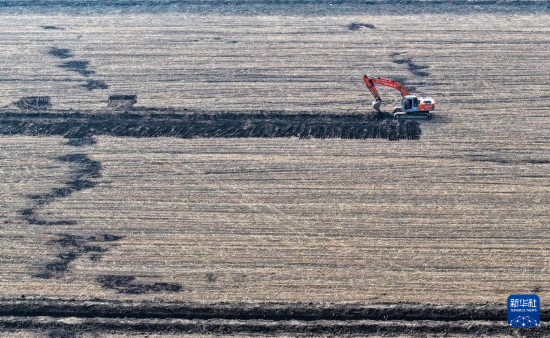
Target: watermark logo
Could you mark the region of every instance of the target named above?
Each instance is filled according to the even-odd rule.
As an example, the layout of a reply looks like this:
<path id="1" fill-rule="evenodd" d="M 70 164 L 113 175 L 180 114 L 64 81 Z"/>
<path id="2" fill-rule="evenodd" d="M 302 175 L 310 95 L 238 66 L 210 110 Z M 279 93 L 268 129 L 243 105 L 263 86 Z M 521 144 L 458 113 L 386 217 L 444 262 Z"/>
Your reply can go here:
<path id="1" fill-rule="evenodd" d="M 540 323 L 540 298 L 536 295 L 510 295 L 508 298 L 508 307 L 507 316 L 508 324 L 513 327 L 537 327 Z"/>

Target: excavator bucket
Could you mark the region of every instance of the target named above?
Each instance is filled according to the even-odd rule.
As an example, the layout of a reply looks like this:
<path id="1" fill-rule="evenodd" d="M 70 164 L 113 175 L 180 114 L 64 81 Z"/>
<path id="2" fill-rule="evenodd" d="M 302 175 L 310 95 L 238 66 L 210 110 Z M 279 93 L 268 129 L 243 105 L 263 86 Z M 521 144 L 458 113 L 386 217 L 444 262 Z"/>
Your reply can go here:
<path id="1" fill-rule="evenodd" d="M 380 107 L 381 105 L 381 101 L 373 101 L 372 104 L 373 108 L 378 112 L 376 113 L 381 113 Z"/>

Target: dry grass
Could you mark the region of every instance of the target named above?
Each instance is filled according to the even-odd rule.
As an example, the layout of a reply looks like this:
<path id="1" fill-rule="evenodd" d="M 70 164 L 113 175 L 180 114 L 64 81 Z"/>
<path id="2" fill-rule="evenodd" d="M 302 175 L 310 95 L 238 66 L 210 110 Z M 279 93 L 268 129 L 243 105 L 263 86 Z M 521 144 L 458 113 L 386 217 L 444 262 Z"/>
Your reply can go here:
<path id="1" fill-rule="evenodd" d="M 5 297 L 36 296 L 71 298 L 149 299 L 205 302 L 236 301 L 389 302 L 408 301 L 438 303 L 491 302 L 504 303 L 508 294 L 537 292 L 542 299 L 550 295 L 547 222 L 550 217 L 549 74 L 549 17 L 484 15 L 407 17 L 410 27 L 399 24 L 406 19 L 398 16 L 362 17 L 239 17 L 145 14 L 130 16 L 6 16 L 0 23 L 0 57 L 2 104 L 6 105 L 23 96 L 50 95 L 56 108 L 105 108 L 109 93 L 138 94 L 138 106 L 181 106 L 204 109 L 274 109 L 324 111 L 368 111 L 369 93 L 360 80 L 363 73 L 400 79 L 438 100 L 437 117 L 423 124 L 421 141 L 392 143 L 381 140 L 214 139 L 206 140 L 99 138 L 97 144 L 81 148 L 68 147 L 60 138 L 0 137 L 0 173 L 3 198 L 0 203 L 0 270 L 0 287 Z M 17 211 L 29 206 L 27 195 L 45 193 L 64 184 L 72 169 L 55 158 L 71 153 L 85 153 L 103 166 L 98 186 L 56 200 L 39 211 L 43 217 L 54 220 L 76 220 L 78 225 L 46 227 L 28 225 Z M 104 233 L 125 236 L 96 262 L 86 255 L 74 261 L 63 278 L 45 280 L 31 277 L 61 251 L 47 242 L 64 233 L 92 236 Z M 180 283 L 182 292 L 129 295 L 101 288 L 96 277 L 111 274 L 130 275 L 145 283 Z M 88 69 L 96 72 L 88 77 L 57 67 L 65 61 L 48 54 L 51 47 L 71 49 L 75 60 L 89 61 Z M 89 91 L 81 87 L 89 79 L 104 80 L 109 89 Z M 351 31 L 347 26 L 352 22 L 374 23 L 376 28 Z M 415 75 L 406 59 L 426 67 L 427 77 Z M 66 30 L 43 30 L 42 25 L 58 25 Z M 396 97 L 396 92 L 381 90 L 384 98 Z"/>

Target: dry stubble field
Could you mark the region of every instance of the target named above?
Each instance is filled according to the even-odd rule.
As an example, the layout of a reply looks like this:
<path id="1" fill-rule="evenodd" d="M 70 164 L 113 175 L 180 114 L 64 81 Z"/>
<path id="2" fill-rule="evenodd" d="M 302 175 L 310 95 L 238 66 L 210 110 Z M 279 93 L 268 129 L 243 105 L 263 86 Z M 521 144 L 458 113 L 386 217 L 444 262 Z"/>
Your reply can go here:
<path id="1" fill-rule="evenodd" d="M 106 106 L 109 93 L 137 94 L 139 106 L 241 111 L 258 109 L 341 113 L 370 111 L 370 95 L 360 78 L 364 74 L 400 79 L 417 93 L 430 95 L 439 102 L 435 118 L 422 124 L 422 137 L 417 141 L 314 139 L 202 139 L 94 137 L 97 143 L 72 145 L 60 137 L 0 136 L 0 258 L 0 286 L 4 305 L 25 297 L 23 303 L 38 299 L 175 302 L 197 304 L 305 303 L 368 306 L 410 303 L 456 307 L 487 304 L 500 311 L 511 293 L 537 293 L 544 301 L 550 294 L 550 260 L 548 227 L 550 196 L 550 16 L 497 14 L 382 16 L 239 16 L 165 13 L 120 15 L 4 15 L 0 24 L 0 101 L 5 107 L 23 96 L 49 95 L 58 109 L 99 109 Z M 107 85 L 92 90 L 82 87 L 92 79 Z M 16 328 L 18 319 L 9 317 L 3 324 L 6 330 Z M 393 99 L 394 104 L 398 93 L 381 88 L 383 98 Z M 66 49 L 64 58 L 51 54 L 51 48 Z M 505 326 L 504 317 L 488 325 Z M 41 326 L 30 321 L 29 332 Z M 59 67 L 70 60 L 83 63 Z M 374 25 L 355 27 L 354 22 Z M 78 187 L 83 180 L 94 184 Z"/>

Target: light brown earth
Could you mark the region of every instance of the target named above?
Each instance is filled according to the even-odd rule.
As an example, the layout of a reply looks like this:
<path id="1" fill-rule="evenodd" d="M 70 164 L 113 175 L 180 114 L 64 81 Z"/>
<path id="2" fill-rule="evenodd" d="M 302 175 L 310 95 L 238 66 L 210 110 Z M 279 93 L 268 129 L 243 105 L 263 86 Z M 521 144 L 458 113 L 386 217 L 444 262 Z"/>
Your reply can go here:
<path id="1" fill-rule="evenodd" d="M 420 141 L 259 139 L 148 139 L 97 137 L 96 145 L 77 148 L 66 145 L 61 137 L 0 136 L 0 288 L 2 298 L 40 298 L 178 301 L 200 303 L 239 302 L 387 303 L 408 302 L 450 305 L 489 303 L 504 306 L 510 293 L 537 293 L 543 300 L 550 296 L 550 238 L 547 231 L 550 212 L 550 19 L 547 15 L 385 16 L 336 16 L 332 17 L 232 16 L 165 14 L 70 16 L 28 15 L 4 16 L 0 23 L 0 104 L 7 105 L 23 96 L 50 95 L 56 108 L 92 109 L 105 107 L 108 93 L 136 93 L 141 106 L 228 110 L 257 109 L 324 112 L 370 111 L 371 96 L 360 80 L 363 74 L 402 79 L 418 93 L 431 95 L 438 103 L 434 119 L 423 123 Z M 75 220 L 77 225 L 45 226 L 27 224 L 19 212 L 32 204 L 28 197 L 62 187 L 73 169 L 55 157 L 82 152 L 103 166 L 97 187 L 71 194 L 41 208 L 38 213 L 49 220 Z M 62 234 L 93 236 L 104 234 L 124 236 L 93 262 L 88 253 L 73 261 L 61 278 L 42 279 L 34 277 L 63 250 L 49 242 Z M 106 275 L 128 275 L 143 283 L 176 283 L 182 291 L 123 295 L 101 285 L 96 278 Z M 56 66 L 68 60 L 88 60 L 93 79 L 105 80 L 110 89 L 89 91 L 80 87 L 87 78 Z M 63 60 L 47 54 L 50 47 L 71 48 L 75 58 Z M 382 98 L 388 98 L 387 110 L 397 101 L 397 92 L 380 88 Z M 348 30 L 351 22 L 375 24 L 375 29 Z M 41 25 L 55 25 L 65 30 L 43 30 Z M 412 68 L 399 60 L 412 60 Z"/>

